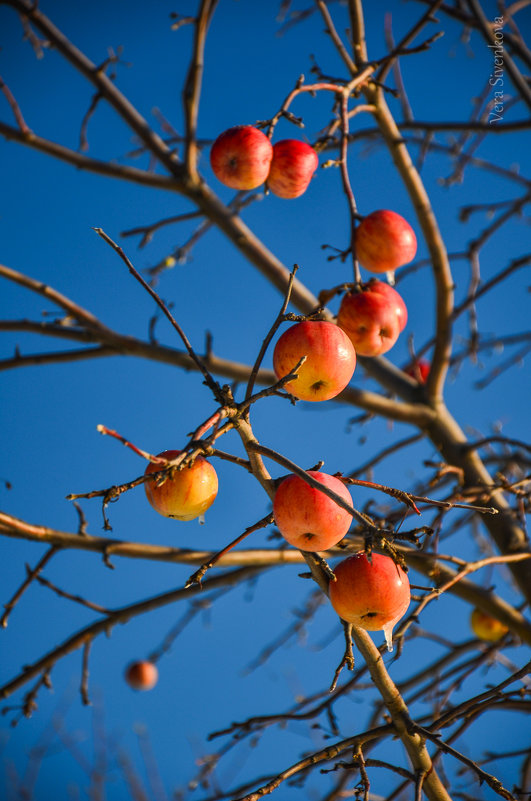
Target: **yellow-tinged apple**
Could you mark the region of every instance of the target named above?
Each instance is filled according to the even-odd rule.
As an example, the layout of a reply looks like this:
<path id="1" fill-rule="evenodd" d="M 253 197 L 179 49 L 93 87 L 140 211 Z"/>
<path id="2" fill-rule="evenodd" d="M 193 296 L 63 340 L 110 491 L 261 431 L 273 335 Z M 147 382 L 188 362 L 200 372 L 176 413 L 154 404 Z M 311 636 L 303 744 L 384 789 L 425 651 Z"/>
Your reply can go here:
<path id="1" fill-rule="evenodd" d="M 171 475 L 161 479 L 161 483 L 157 483 L 157 479 L 149 479 L 144 482 L 145 491 L 148 500 L 155 510 L 164 516 L 183 521 L 189 521 L 202 515 L 211 506 L 215 499 L 218 491 L 218 481 L 215 469 L 205 458 L 198 456 L 191 466 L 187 466 L 180 470 L 176 468 Z M 182 452 L 178 450 L 168 450 L 157 455 L 168 460 L 174 460 Z M 149 463 L 145 473 L 146 477 L 163 469 L 160 464 Z"/>
<path id="2" fill-rule="evenodd" d="M 475 635 L 480 639 L 487 642 L 495 642 L 502 638 L 508 631 L 508 627 L 500 621 L 477 608 L 472 611 L 470 618 L 470 625 Z"/>

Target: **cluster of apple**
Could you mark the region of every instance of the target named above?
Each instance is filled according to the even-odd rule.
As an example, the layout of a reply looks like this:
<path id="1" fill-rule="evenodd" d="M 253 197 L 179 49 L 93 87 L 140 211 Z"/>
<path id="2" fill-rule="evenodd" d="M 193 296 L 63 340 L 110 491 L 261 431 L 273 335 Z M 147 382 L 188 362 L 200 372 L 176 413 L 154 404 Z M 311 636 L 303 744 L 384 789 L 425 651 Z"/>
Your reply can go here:
<path id="1" fill-rule="evenodd" d="M 286 376 L 304 355 L 306 359 L 299 369 L 296 379 L 286 384 L 286 389 L 300 399 L 310 401 L 328 400 L 341 392 L 351 380 L 356 364 L 356 354 L 371 357 L 383 354 L 393 346 L 407 324 L 407 308 L 399 293 L 387 283 L 373 279 L 361 287 L 356 287 L 344 296 L 338 313 L 337 324 L 323 321 L 310 321 L 295 324 L 279 338 L 273 356 L 274 369 L 278 379 Z M 356 249 L 361 262 L 374 272 L 393 270 L 414 258 L 416 250 L 415 234 L 404 218 L 392 211 L 380 210 L 365 217 L 356 231 Z M 421 384 L 426 380 L 425 362 L 419 363 L 419 376 Z"/>
<path id="2" fill-rule="evenodd" d="M 356 352 L 364 356 L 374 356 L 387 352 L 407 323 L 407 309 L 400 295 L 388 284 L 374 279 L 344 296 L 338 315 L 338 324 L 326 321 L 303 321 L 292 326 L 278 339 L 273 356 L 274 371 L 279 379 L 287 376 L 304 357 L 295 378 L 284 385 L 297 398 L 310 401 L 323 401 L 335 397 L 349 382 L 356 366 Z M 282 140 L 274 145 L 258 128 L 243 125 L 230 128 L 218 137 L 211 150 L 211 165 L 216 176 L 229 187 L 240 190 L 253 189 L 265 182 L 273 193 L 284 198 L 296 198 L 305 191 L 318 164 L 317 153 L 308 144 L 295 140 Z M 407 575 L 388 557 L 375 553 L 370 560 L 362 553 L 344 560 L 336 569 L 336 580 L 330 584 L 330 600 L 341 618 L 371 630 L 383 629 L 390 645 L 391 629 L 408 608 L 410 596 Z M 281 533 L 288 542 L 304 551 L 324 551 L 336 545 L 347 534 L 352 519 L 350 513 L 318 489 L 296 475 L 290 475 L 279 483 L 273 503 L 274 518 Z M 212 504 L 218 492 L 217 472 L 205 458 L 199 456 L 190 466 L 144 483 L 148 502 L 163 516 L 185 521 L 200 517 Z M 356 231 L 356 252 L 361 263 L 374 274 L 393 271 L 413 258 L 416 251 L 416 237 L 409 224 L 395 212 L 383 210 L 374 212 L 363 219 Z M 127 680 L 133 686 L 148 690 L 156 681 L 156 668 L 150 662 L 136 662 L 128 669 Z M 350 506 L 350 493 L 338 478 L 316 471 L 307 473 L 316 482 L 332 490 Z M 150 463 L 145 472 L 147 478 L 161 471 L 160 464 Z M 170 462 L 181 452 L 170 450 L 157 455 Z"/>
<path id="3" fill-rule="evenodd" d="M 224 131 L 215 141 L 211 149 L 210 159 L 213 172 L 222 183 L 234 189 L 251 191 L 265 182 L 272 193 L 283 198 L 297 198 L 305 192 L 318 165 L 317 152 L 306 143 L 291 139 L 281 140 L 274 145 L 262 131 L 251 125 L 239 125 Z M 343 298 L 338 315 L 338 324 L 347 334 L 358 354 L 364 356 L 376 356 L 387 352 L 395 343 L 407 323 L 407 309 L 400 295 L 387 283 L 373 279 L 367 284 L 356 287 Z M 402 216 L 391 210 L 378 210 L 365 217 L 356 230 L 355 239 L 356 257 L 367 270 L 376 274 L 392 272 L 413 259 L 416 253 L 417 243 L 414 231 Z M 336 371 L 342 380 L 348 375 L 347 362 L 352 369 L 338 393 L 350 381 L 355 365 L 355 354 L 347 355 L 340 334 L 336 335 L 338 342 L 331 344 L 332 334 L 322 326 L 320 330 L 327 339 L 319 347 L 320 352 L 314 361 L 323 361 L 323 354 L 332 346 L 336 355 L 341 361 L 341 367 Z M 335 396 L 330 393 L 336 378 L 315 381 L 322 391 L 304 391 L 304 395 L 292 392 L 303 400 L 324 400 Z M 289 335 L 290 347 L 300 338 L 301 344 L 307 338 L 309 329 L 307 325 L 300 333 Z M 296 348 L 298 355 L 283 375 L 304 355 Z M 302 372 L 296 384 L 299 390 L 304 382 Z M 307 364 L 303 372 L 314 370 Z M 331 364 L 334 357 L 330 356 L 327 360 Z M 317 334 L 311 338 L 316 342 Z"/>
<path id="4" fill-rule="evenodd" d="M 246 191 L 254 189 L 266 182 L 269 189 L 273 194 L 286 199 L 297 198 L 305 192 L 318 165 L 318 157 L 316 151 L 309 145 L 298 140 L 291 139 L 281 140 L 273 146 L 267 136 L 258 128 L 248 125 L 239 125 L 226 130 L 216 140 L 211 148 L 210 159 L 214 174 L 225 185 L 233 189 Z"/>

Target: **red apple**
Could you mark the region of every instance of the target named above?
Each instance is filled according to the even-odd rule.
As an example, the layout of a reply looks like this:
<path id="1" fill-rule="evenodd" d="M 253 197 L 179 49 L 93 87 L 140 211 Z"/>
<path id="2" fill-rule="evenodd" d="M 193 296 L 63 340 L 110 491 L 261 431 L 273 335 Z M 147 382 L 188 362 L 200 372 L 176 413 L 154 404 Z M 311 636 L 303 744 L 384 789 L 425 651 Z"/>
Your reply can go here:
<path id="1" fill-rule="evenodd" d="M 126 681 L 133 689 L 146 691 L 151 689 L 156 685 L 158 678 L 158 672 L 157 667 L 153 663 L 146 660 L 142 660 L 131 663 L 126 670 L 125 675 Z"/>
<path id="2" fill-rule="evenodd" d="M 430 363 L 423 359 L 419 359 L 403 371 L 408 375 L 413 378 L 420 384 L 425 384 L 427 380 L 430 370 Z"/>
<path id="3" fill-rule="evenodd" d="M 213 171 L 217 178 L 225 185 L 237 190 L 249 190 L 254 189 L 264 183 L 267 178 L 273 154 L 273 148 L 270 141 L 263 132 L 252 126 L 239 125 L 229 129 L 220 135 L 213 144 L 210 154 L 210 160 Z"/>
<path id="4" fill-rule="evenodd" d="M 315 150 L 309 145 L 298 140 L 286 139 L 276 143 L 273 148 L 273 156 L 267 181 L 267 185 L 271 192 L 279 197 L 289 199 L 298 197 L 305 192 L 318 165 L 318 156 Z"/>
<path id="5" fill-rule="evenodd" d="M 332 322 L 322 321 L 308 321 L 295 324 L 285 331 L 277 342 L 273 355 L 273 364 L 275 373 L 279 379 L 288 374 L 303 356 L 308 357 L 299 369 L 296 378 L 285 385 L 285 389 L 299 399 L 310 401 L 322 401 L 330 399 L 339 394 L 351 380 L 356 364 L 356 353 L 348 336 L 341 328 Z"/>
<path id="6" fill-rule="evenodd" d="M 472 611 L 470 618 L 470 624 L 473 631 L 477 638 L 487 642 L 495 642 L 502 638 L 508 631 L 508 627 L 500 621 L 477 608 Z"/>
<path id="7" fill-rule="evenodd" d="M 383 630 L 390 651 L 392 647 L 392 631 L 394 626 L 407 611 L 410 601 L 410 587 L 407 575 L 390 557 L 372 552 L 371 562 L 363 551 L 346 559 L 334 568 L 336 580 L 329 583 L 329 595 L 333 608 L 342 619 L 370 631 Z"/>
<path id="8" fill-rule="evenodd" d="M 377 281 L 372 281 L 362 287 L 362 291 L 352 291 L 344 296 L 338 314 L 338 324 L 348 335 L 358 355 L 367 356 L 376 356 L 387 352 L 395 343 L 407 320 L 407 312 L 404 302 L 398 293 L 387 284 Z"/>
<path id="9" fill-rule="evenodd" d="M 389 210 L 378 210 L 365 217 L 356 230 L 355 241 L 356 257 L 367 270 L 376 273 L 383 273 L 395 270 L 399 267 L 413 260 L 417 249 L 417 243 L 415 233 L 409 224 L 401 215 Z"/>
<path id="10" fill-rule="evenodd" d="M 148 500 L 155 510 L 164 516 L 183 521 L 191 520 L 200 516 L 211 506 L 216 497 L 218 489 L 218 481 L 216 471 L 205 458 L 198 456 L 190 467 L 186 466 L 181 470 L 175 469 L 171 477 L 167 477 L 159 484 L 154 480 L 148 480 L 143 483 Z M 157 455 L 170 461 L 176 458 L 182 452 L 178 450 L 168 450 Z M 144 472 L 146 476 L 158 472 L 162 469 L 161 465 L 150 463 Z"/>
<path id="11" fill-rule="evenodd" d="M 274 498 L 273 511 L 276 524 L 284 538 L 291 544 L 301 550 L 315 552 L 329 549 L 335 545 L 346 535 L 352 520 L 352 516 L 325 494 L 311 486 L 298 476 L 293 474 L 284 479 L 279 485 Z M 315 479 L 321 484 L 333 491 L 352 506 L 350 492 L 338 478 L 316 471 L 308 471 L 308 475 Z"/>

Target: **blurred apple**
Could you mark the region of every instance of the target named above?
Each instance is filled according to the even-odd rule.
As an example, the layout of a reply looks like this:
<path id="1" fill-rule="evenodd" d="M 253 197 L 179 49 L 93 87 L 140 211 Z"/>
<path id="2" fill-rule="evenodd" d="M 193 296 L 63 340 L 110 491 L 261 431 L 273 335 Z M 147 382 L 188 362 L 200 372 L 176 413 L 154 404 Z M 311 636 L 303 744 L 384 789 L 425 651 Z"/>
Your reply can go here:
<path id="1" fill-rule="evenodd" d="M 318 165 L 318 157 L 316 151 L 309 145 L 298 140 L 286 139 L 276 143 L 273 148 L 273 156 L 267 181 L 267 185 L 271 192 L 279 197 L 289 199 L 298 197 L 305 192 Z"/>
<path id="2" fill-rule="evenodd" d="M 171 476 L 164 478 L 159 485 L 155 480 L 148 480 L 144 482 L 145 491 L 148 500 L 155 510 L 164 516 L 183 521 L 191 520 L 200 516 L 211 506 L 216 497 L 218 489 L 218 481 L 215 469 L 205 458 L 198 456 L 191 466 L 187 466 L 180 470 L 176 468 Z M 168 460 L 174 460 L 182 452 L 178 450 L 168 450 L 157 455 Z M 163 468 L 159 465 L 150 462 L 145 471 L 146 476 L 158 472 Z"/>
<path id="3" fill-rule="evenodd" d="M 410 602 L 410 587 L 407 575 L 390 557 L 373 552 L 370 562 L 364 551 L 345 559 L 334 568 L 336 580 L 329 583 L 329 595 L 333 608 L 342 619 L 369 631 L 383 630 L 390 651 L 392 648 L 392 631 L 395 625 L 406 612 Z"/>
<path id="4" fill-rule="evenodd" d="M 225 185 L 236 190 L 252 190 L 264 183 L 267 178 L 273 154 L 273 148 L 270 141 L 263 132 L 253 126 L 241 125 L 228 129 L 218 137 L 211 148 L 210 159 L 212 169 L 217 178 Z"/>
<path id="5" fill-rule="evenodd" d="M 423 359 L 419 359 L 404 370 L 405 373 L 416 380 L 419 384 L 425 384 L 430 371 L 430 363 Z"/>
<path id="6" fill-rule="evenodd" d="M 296 378 L 285 385 L 285 389 L 299 399 L 310 401 L 323 401 L 333 398 L 343 390 L 352 377 L 356 363 L 356 353 L 348 336 L 341 328 L 332 322 L 322 321 L 308 321 L 295 324 L 286 330 L 278 340 L 273 353 L 273 364 L 275 373 L 279 379 L 288 374 L 296 365 L 303 355 L 308 357 L 299 369 Z"/>
<path id="7" fill-rule="evenodd" d="M 400 295 L 389 285 L 379 281 L 372 281 L 362 286 L 361 291 L 351 291 L 343 297 L 338 314 L 337 322 L 349 337 L 358 355 L 367 356 L 381 355 L 391 349 L 407 321 L 407 309 Z"/>
<path id="8" fill-rule="evenodd" d="M 284 479 L 279 485 L 274 498 L 273 511 L 276 524 L 284 538 L 291 544 L 301 550 L 315 552 L 329 549 L 335 545 L 343 538 L 350 528 L 352 516 L 325 494 L 311 486 L 298 476 L 293 474 Z M 349 491 L 338 478 L 316 471 L 308 471 L 308 475 L 337 494 L 351 506 L 352 502 Z"/>
<path id="9" fill-rule="evenodd" d="M 153 663 L 146 660 L 142 660 L 131 663 L 126 670 L 125 675 L 126 681 L 133 689 L 146 691 L 151 689 L 156 685 L 158 678 L 158 672 L 157 667 Z"/>
<path id="10" fill-rule="evenodd" d="M 367 270 L 376 273 L 383 273 L 395 270 L 399 267 L 413 260 L 417 249 L 417 243 L 415 233 L 409 224 L 401 215 L 389 210 L 378 210 L 365 217 L 356 229 L 355 241 L 356 257 Z"/>
<path id="11" fill-rule="evenodd" d="M 500 621 L 477 608 L 472 611 L 470 618 L 470 624 L 473 631 L 477 638 L 487 642 L 495 642 L 502 638 L 508 631 L 508 627 Z"/>

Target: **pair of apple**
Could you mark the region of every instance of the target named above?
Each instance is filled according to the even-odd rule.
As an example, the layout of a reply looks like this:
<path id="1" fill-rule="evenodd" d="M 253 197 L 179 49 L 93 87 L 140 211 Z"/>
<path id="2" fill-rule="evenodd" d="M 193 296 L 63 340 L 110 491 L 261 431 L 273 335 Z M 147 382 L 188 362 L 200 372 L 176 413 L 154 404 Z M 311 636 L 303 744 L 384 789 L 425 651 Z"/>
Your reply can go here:
<path id="1" fill-rule="evenodd" d="M 407 308 L 399 293 L 386 283 L 372 279 L 369 283 L 356 288 L 344 296 L 338 314 L 338 325 L 346 331 L 360 356 L 376 356 L 385 353 L 392 347 L 407 324 Z M 417 245 L 415 233 L 407 221 L 394 211 L 384 209 L 373 212 L 363 218 L 355 233 L 355 250 L 357 259 L 369 271 L 378 274 L 392 272 L 412 260 L 416 253 Z"/>
<path id="2" fill-rule="evenodd" d="M 259 129 L 249 125 L 241 125 L 230 128 L 218 137 L 211 148 L 210 159 L 214 174 L 224 185 L 237 190 L 252 190 L 266 182 L 269 189 L 273 194 L 286 199 L 297 198 L 305 192 L 318 165 L 318 157 L 316 151 L 309 145 L 298 140 L 291 139 L 281 140 L 273 146 L 267 136 Z"/>
<path id="3" fill-rule="evenodd" d="M 410 602 L 409 581 L 404 571 L 387 556 L 374 553 L 369 561 L 365 553 L 359 553 L 344 560 L 334 569 L 335 581 L 330 582 L 329 595 L 333 608 L 342 619 L 370 631 L 383 630 L 390 650 L 392 646 L 392 631 L 395 624 L 405 614 Z M 281 481 L 275 493 L 273 511 L 276 524 L 286 541 L 303 551 L 314 552 L 328 550 L 340 542 L 349 530 L 352 518 L 348 511 L 318 489 L 311 486 L 299 476 L 292 474 Z M 338 495 L 348 504 L 352 503 L 350 493 L 339 478 L 316 471 L 308 471 L 309 476 Z"/>
<path id="4" fill-rule="evenodd" d="M 407 322 L 407 309 L 400 295 L 386 283 L 372 280 L 358 291 L 353 291 L 344 296 L 338 314 L 338 324 L 326 321 L 308 321 L 295 324 L 285 331 L 276 343 L 273 355 L 273 365 L 275 373 L 279 379 L 287 375 L 304 355 L 306 359 L 298 371 L 297 377 L 285 385 L 286 390 L 298 398 L 307 401 L 325 401 L 337 396 L 348 384 L 356 368 L 356 354 L 364 356 L 376 356 L 387 352 L 394 344 Z"/>

